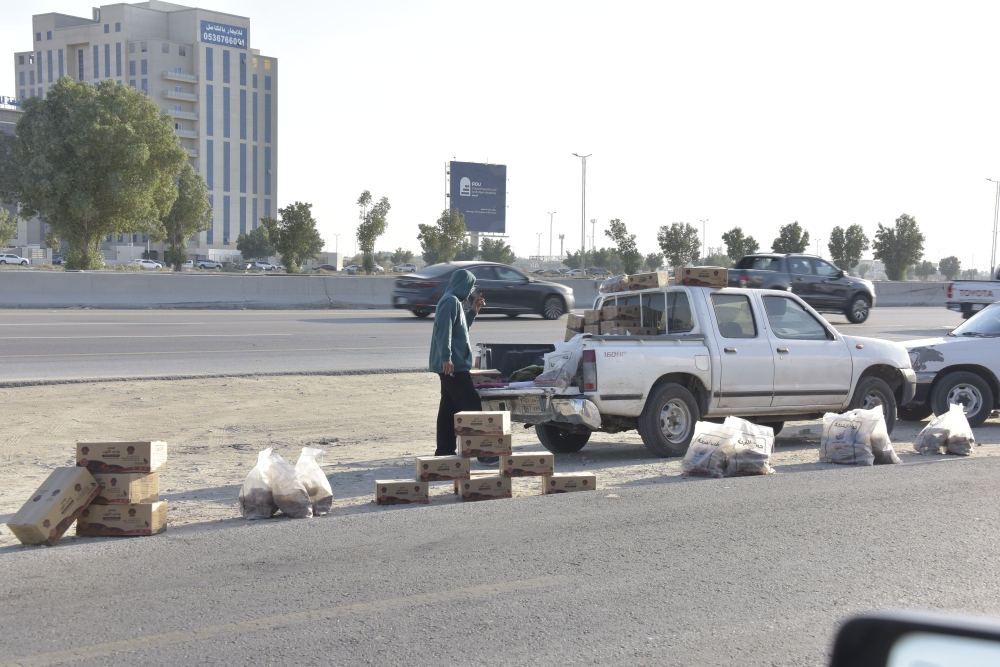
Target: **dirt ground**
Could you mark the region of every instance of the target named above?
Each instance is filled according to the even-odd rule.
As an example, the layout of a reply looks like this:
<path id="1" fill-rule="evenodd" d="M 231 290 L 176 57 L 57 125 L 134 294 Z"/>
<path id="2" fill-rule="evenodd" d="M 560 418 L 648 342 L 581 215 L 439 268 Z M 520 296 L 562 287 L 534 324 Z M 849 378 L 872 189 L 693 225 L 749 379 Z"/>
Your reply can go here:
<path id="1" fill-rule="evenodd" d="M 161 498 L 169 500 L 169 526 L 240 520 L 236 501 L 242 481 L 255 463 L 258 450 L 271 446 L 293 465 L 303 445 L 327 450 L 321 462 L 337 497 L 330 516 L 373 511 L 420 511 L 415 507 L 382 508 L 374 504 L 374 479 L 413 477 L 413 456 L 433 454 L 438 388 L 435 376 L 424 373 L 368 376 L 232 378 L 198 380 L 114 382 L 0 389 L 0 524 L 10 518 L 55 467 L 73 465 L 76 440 L 165 440 L 169 447 L 169 466 L 161 475 Z M 680 474 L 680 459 L 659 459 L 649 454 L 635 432 L 611 435 L 597 434 L 579 454 L 556 456 L 556 471 L 596 471 L 599 491 L 608 492 L 629 485 L 691 481 Z M 779 435 L 772 463 L 778 474 L 833 467 L 818 462 L 819 422 L 794 422 Z M 923 424 L 899 422 L 891 440 L 904 463 L 920 460 L 911 444 Z M 975 431 L 980 446 L 974 456 L 1000 456 L 1000 420 L 994 419 Z M 515 451 L 543 451 L 533 431 L 517 429 L 514 437 Z M 514 479 L 514 496 L 539 494 L 541 482 L 536 478 Z M 432 504 L 458 502 L 447 483 L 432 486 Z M 0 525 L 0 547 L 18 544 L 9 531 Z M 64 539 L 76 539 L 72 527 Z M 475 462 L 472 469 L 486 469 Z"/>

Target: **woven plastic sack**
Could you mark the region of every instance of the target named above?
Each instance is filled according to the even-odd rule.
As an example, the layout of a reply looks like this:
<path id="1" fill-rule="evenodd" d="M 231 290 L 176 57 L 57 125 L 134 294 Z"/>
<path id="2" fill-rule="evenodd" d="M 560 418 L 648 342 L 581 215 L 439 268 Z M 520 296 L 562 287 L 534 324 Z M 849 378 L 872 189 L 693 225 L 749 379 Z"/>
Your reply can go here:
<path id="1" fill-rule="evenodd" d="M 279 455 L 272 453 L 269 459 L 270 463 L 271 485 L 273 491 L 275 504 L 282 513 L 292 518 L 311 518 L 313 514 L 313 508 L 310 496 L 294 468 Z"/>
<path id="2" fill-rule="evenodd" d="M 775 471 L 768 463 L 773 450 L 774 440 L 773 428 L 759 425 L 737 417 L 727 417 L 723 425 L 738 432 L 737 438 L 725 451 L 727 459 L 724 476 L 764 475 L 771 474 Z"/>
<path id="3" fill-rule="evenodd" d="M 569 341 L 555 344 L 555 351 L 544 355 L 544 371 L 534 379 L 533 384 L 540 387 L 553 387 L 561 389 L 568 388 L 579 369 L 582 358 L 583 337 L 577 336 Z"/>
<path id="4" fill-rule="evenodd" d="M 314 516 L 320 516 L 328 513 L 332 506 L 334 497 L 330 483 L 316 459 L 322 456 L 325 452 L 321 449 L 304 447 L 295 466 L 295 471 L 306 490 L 312 504 L 312 512 Z"/>
<path id="5" fill-rule="evenodd" d="M 247 519 L 254 520 L 271 518 L 278 509 L 275 503 L 270 481 L 270 457 L 273 449 L 269 448 L 259 452 L 257 463 L 247 476 L 239 494 L 239 505 L 242 516 Z"/>
<path id="6" fill-rule="evenodd" d="M 599 294 L 623 292 L 629 291 L 628 284 L 628 275 L 618 275 L 602 281 L 598 287 Z"/>
<path id="7" fill-rule="evenodd" d="M 884 417 L 880 406 L 869 410 L 856 409 L 843 414 L 827 413 L 824 417 L 823 433 L 819 453 L 821 461 L 839 464 L 872 466 L 874 459 L 871 437 L 881 420 L 884 429 Z M 880 440 L 880 446 L 884 447 L 886 443 Z M 885 441 L 889 440 L 886 434 Z"/>
<path id="8" fill-rule="evenodd" d="M 944 452 L 964 456 L 970 456 L 975 443 L 974 435 L 961 405 L 951 404 L 948 412 L 932 420 L 920 433 L 914 443 L 915 450 L 921 454 L 938 454 Z"/>
<path id="9" fill-rule="evenodd" d="M 738 440 L 740 432 L 732 427 L 708 422 L 696 422 L 692 439 L 681 465 L 683 474 L 720 478 L 724 476 L 727 464 L 726 448 L 731 447 Z"/>

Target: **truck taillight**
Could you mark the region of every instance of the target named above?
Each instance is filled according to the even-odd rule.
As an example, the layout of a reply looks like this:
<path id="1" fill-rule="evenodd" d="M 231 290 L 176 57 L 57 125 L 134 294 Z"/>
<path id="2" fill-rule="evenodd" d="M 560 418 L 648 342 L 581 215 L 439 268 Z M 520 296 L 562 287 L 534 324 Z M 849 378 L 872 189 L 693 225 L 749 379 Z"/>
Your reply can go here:
<path id="1" fill-rule="evenodd" d="M 583 357 L 582 373 L 583 377 L 583 387 L 584 391 L 597 391 L 597 385 L 596 351 L 592 350 L 583 350 Z"/>
<path id="2" fill-rule="evenodd" d="M 749 283 L 749 276 L 745 274 L 740 276 L 739 281 L 740 287 L 741 287 L 745 288 Z"/>
<path id="3" fill-rule="evenodd" d="M 947 298 L 949 299 L 953 298 L 953 286 L 950 282 L 947 287 Z"/>

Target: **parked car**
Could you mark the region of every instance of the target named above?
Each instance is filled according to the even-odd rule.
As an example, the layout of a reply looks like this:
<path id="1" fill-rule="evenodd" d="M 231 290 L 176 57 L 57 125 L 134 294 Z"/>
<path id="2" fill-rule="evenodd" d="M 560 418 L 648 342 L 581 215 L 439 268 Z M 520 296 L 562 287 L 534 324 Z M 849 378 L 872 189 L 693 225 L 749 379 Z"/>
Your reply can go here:
<path id="1" fill-rule="evenodd" d="M 579 269 L 572 269 L 564 272 L 564 277 L 569 278 L 582 278 L 586 277 L 583 271 Z"/>
<path id="2" fill-rule="evenodd" d="M 641 305 L 654 318 L 643 325 L 655 329 L 656 335 L 582 335 L 579 367 L 567 369 L 572 385 L 563 389 L 535 387 L 525 389 L 479 390 L 484 410 L 510 410 L 514 421 L 535 425 L 540 442 L 554 454 L 581 450 L 595 430 L 611 433 L 637 429 L 646 447 L 657 456 L 682 456 L 687 450 L 697 421 L 737 416 L 780 430 L 786 421 L 818 418 L 827 412 L 842 412 L 849 409 L 881 407 L 890 433 L 895 423 L 898 405 L 911 401 L 917 382 L 904 346 L 894 341 L 842 335 L 796 295 L 780 291 L 670 286 L 635 292 L 602 295 L 596 304 Z M 538 362 L 529 353 L 540 346 L 507 344 L 504 356 L 517 355 L 517 367 Z M 481 343 L 477 367 L 504 370 L 504 361 L 491 353 L 489 344 Z"/>
<path id="3" fill-rule="evenodd" d="M 612 273 L 608 269 L 596 267 L 585 270 L 587 275 L 591 277 L 611 277 Z"/>
<path id="4" fill-rule="evenodd" d="M 64 258 L 63 254 L 59 253 L 54 253 L 52 259 L 52 263 L 57 266 L 62 265 Z"/>
<path id="5" fill-rule="evenodd" d="M 128 263 L 129 266 L 137 267 L 146 270 L 155 270 L 163 268 L 162 264 L 153 260 L 139 259 L 135 259 Z"/>
<path id="6" fill-rule="evenodd" d="M 320 270 L 333 272 L 337 272 L 338 270 L 336 266 L 329 264 L 324 264 L 316 267 L 315 266 L 313 270 L 319 271 Z"/>
<path id="7" fill-rule="evenodd" d="M 23 266 L 28 266 L 29 263 L 27 259 L 13 254 L 0 254 L 0 265 L 11 265 L 11 264 Z"/>
<path id="8" fill-rule="evenodd" d="M 417 270 L 414 264 L 408 263 L 404 263 L 394 266 L 392 269 L 393 272 L 402 273 L 407 273 L 412 272 Z"/>
<path id="9" fill-rule="evenodd" d="M 271 270 L 275 272 L 285 271 L 287 269 L 286 268 L 283 264 L 279 263 L 273 265 Z"/>
<path id="10" fill-rule="evenodd" d="M 916 377 L 917 387 L 913 401 L 900 409 L 900 417 L 919 422 L 932 414 L 941 415 L 948 411 L 951 404 L 961 404 L 971 426 L 980 426 L 1000 405 L 1000 302 L 986 307 L 944 337 L 907 341 L 902 344 L 907 348 Z"/>
<path id="11" fill-rule="evenodd" d="M 832 264 L 817 256 L 801 254 L 755 254 L 742 257 L 734 268 L 729 270 L 729 286 L 790 291 L 801 298 L 818 312 L 843 313 L 851 323 L 859 324 L 866 321 L 876 299 L 873 282 L 849 276 Z"/>
<path id="12" fill-rule="evenodd" d="M 260 261 L 253 261 L 248 264 L 246 270 L 253 271 L 271 271 L 275 270 L 273 265 L 268 262 Z"/>
<path id="13" fill-rule="evenodd" d="M 194 266 L 199 269 L 208 270 L 220 270 L 223 268 L 223 264 L 219 262 L 211 260 L 202 259 L 194 262 Z"/>
<path id="14" fill-rule="evenodd" d="M 344 266 L 343 271 L 350 275 L 354 275 L 358 273 L 363 273 L 363 267 L 355 264 Z"/>
<path id="15" fill-rule="evenodd" d="M 476 292 L 484 294 L 486 305 L 481 314 L 505 314 L 511 317 L 516 317 L 521 314 L 538 314 L 546 319 L 557 319 L 575 307 L 573 289 L 560 284 L 530 278 L 519 270 L 504 264 L 484 262 L 463 261 L 428 266 L 415 273 L 397 278 L 393 292 L 393 304 L 395 308 L 408 310 L 418 317 L 426 317 L 434 311 L 447 286 L 453 272 L 458 269 L 468 269 L 476 278 Z"/>
<path id="16" fill-rule="evenodd" d="M 965 319 L 969 319 L 989 305 L 1000 300 L 1000 270 L 992 280 L 977 280 L 955 281 L 949 283 L 946 288 L 946 308 L 961 313 Z"/>

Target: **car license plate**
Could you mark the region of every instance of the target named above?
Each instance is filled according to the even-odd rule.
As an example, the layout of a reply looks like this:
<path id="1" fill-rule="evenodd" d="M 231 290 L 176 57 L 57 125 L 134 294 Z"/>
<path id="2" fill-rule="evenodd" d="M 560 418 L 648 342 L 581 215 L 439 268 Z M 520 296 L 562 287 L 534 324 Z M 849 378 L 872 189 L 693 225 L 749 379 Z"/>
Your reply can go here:
<path id="1" fill-rule="evenodd" d="M 406 304 L 408 301 L 408 299 L 404 297 L 397 297 L 396 299 L 396 303 L 399 304 Z"/>
<path id="2" fill-rule="evenodd" d="M 541 396 L 523 396 L 518 398 L 518 412 L 522 414 L 542 414 Z"/>

